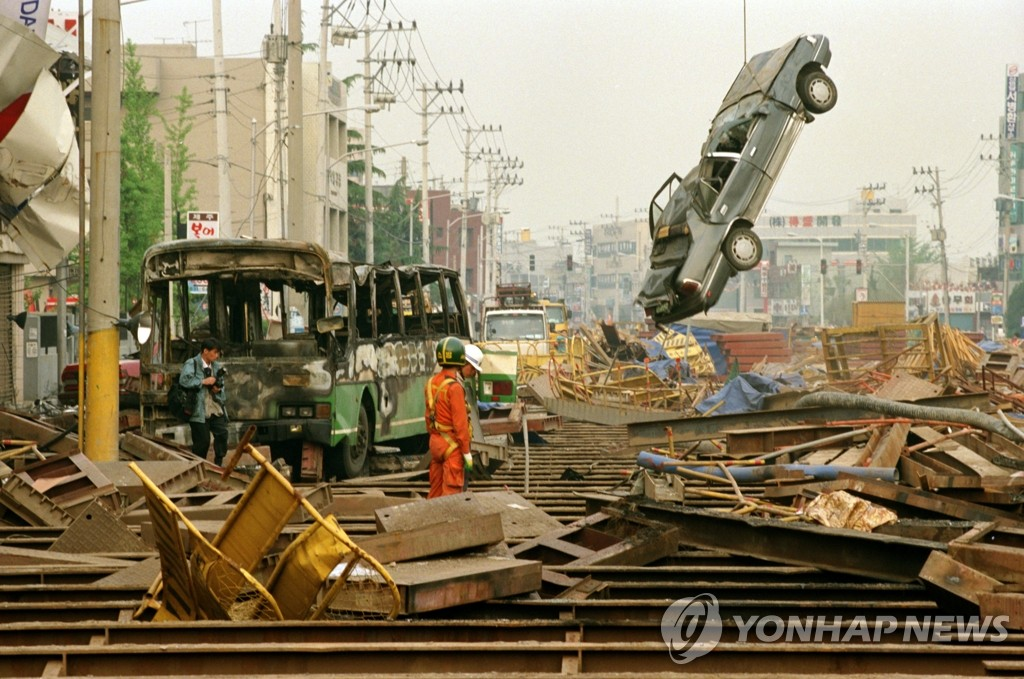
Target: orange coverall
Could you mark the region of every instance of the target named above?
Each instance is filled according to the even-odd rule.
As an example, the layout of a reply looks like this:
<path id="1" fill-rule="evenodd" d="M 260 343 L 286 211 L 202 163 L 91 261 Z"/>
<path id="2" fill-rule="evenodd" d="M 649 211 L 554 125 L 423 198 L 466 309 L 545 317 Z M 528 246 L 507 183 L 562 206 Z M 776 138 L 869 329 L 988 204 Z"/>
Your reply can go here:
<path id="1" fill-rule="evenodd" d="M 425 390 L 426 409 L 425 414 L 431 457 L 429 469 L 430 488 L 428 499 L 462 492 L 464 485 L 464 464 L 463 455 L 470 452 L 470 427 L 464 387 L 457 368 L 444 368 L 427 383 Z"/>

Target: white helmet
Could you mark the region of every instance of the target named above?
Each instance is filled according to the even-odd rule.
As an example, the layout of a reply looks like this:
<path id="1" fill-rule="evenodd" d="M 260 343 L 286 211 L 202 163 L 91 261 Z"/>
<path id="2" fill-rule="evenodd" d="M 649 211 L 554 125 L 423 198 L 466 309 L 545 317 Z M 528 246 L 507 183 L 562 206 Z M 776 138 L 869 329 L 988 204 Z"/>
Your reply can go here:
<path id="1" fill-rule="evenodd" d="M 465 354 L 466 362 L 473 366 L 477 372 L 482 372 L 483 351 L 476 345 L 467 343 L 465 346 Z"/>

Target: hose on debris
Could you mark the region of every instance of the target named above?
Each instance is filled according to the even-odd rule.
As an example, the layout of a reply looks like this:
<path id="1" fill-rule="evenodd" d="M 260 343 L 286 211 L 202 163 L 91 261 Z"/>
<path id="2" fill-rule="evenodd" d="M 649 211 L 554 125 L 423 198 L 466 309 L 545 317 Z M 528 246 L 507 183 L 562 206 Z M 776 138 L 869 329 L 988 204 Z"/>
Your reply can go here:
<path id="1" fill-rule="evenodd" d="M 994 417 L 978 411 L 920 405 L 881 399 L 873 396 L 849 394 L 840 392 L 815 392 L 801 397 L 795 404 L 795 408 L 814 407 L 858 408 L 884 414 L 888 416 L 912 419 L 929 420 L 963 424 L 997 434 L 1017 443 L 1024 443 L 1024 437 L 1019 429 Z"/>

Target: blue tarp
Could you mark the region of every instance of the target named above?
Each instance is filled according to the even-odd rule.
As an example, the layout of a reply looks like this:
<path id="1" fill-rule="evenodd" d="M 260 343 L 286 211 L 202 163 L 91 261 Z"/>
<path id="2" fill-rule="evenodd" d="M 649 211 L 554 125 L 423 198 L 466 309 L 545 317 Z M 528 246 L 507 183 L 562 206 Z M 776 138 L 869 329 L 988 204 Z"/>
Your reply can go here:
<path id="1" fill-rule="evenodd" d="M 978 345 L 981 349 L 988 353 L 1004 350 L 1004 344 L 991 340 L 985 339 L 978 343 Z"/>
<path id="2" fill-rule="evenodd" d="M 780 392 L 780 385 L 775 380 L 753 373 L 743 373 L 729 381 L 722 389 L 695 406 L 696 411 L 702 414 L 714 409 L 713 415 L 736 414 L 759 411 L 762 406 L 765 395 Z M 723 405 L 715 407 L 719 402 Z"/>

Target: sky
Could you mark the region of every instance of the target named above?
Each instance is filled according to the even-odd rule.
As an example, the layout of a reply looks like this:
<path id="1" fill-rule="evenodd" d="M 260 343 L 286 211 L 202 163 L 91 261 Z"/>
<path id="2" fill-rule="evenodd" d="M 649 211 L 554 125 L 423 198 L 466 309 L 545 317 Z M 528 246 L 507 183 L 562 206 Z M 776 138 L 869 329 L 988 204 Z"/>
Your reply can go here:
<path id="1" fill-rule="evenodd" d="M 746 0 L 388 0 L 382 14 L 394 23 L 416 21 L 417 31 L 383 37 L 380 52 L 392 57 L 413 55 L 428 82 L 464 82 L 464 95 L 440 98 L 436 105 L 463 106 L 465 116 L 437 116 L 430 130 L 430 174 L 462 192 L 464 127 L 501 126 L 501 132 L 475 134 L 473 150 L 492 150 L 523 162 L 514 172 L 523 184 L 504 188 L 499 201 L 507 231 L 530 227 L 536 234 L 569 232 L 575 223 L 608 223 L 610 214 L 628 218 L 646 210 L 651 197 L 673 171 L 682 175 L 695 165 L 712 117 L 745 58 L 777 47 L 805 32 L 827 35 L 834 55 L 827 71 L 838 87 L 838 105 L 805 128 L 766 207 L 766 215 L 843 214 L 864 185 L 886 184 L 881 196 L 906 198 L 924 239 L 938 218 L 931 201 L 913 190 L 929 184 L 913 168 L 938 168 L 944 200 L 943 215 L 951 257 L 991 254 L 996 250 L 997 163 L 980 157 L 998 154 L 998 143 L 982 138 L 998 135 L 1005 102 L 1005 65 L 1024 62 L 1024 3 L 1017 0 Z M 197 42 L 200 55 L 213 53 L 210 0 L 147 0 L 122 7 L 122 34 L 136 42 Z M 374 117 L 374 144 L 397 144 L 378 165 L 395 177 L 402 152 L 409 157 L 415 182 L 420 180 L 420 148 L 404 143 L 420 137 L 419 95 L 413 93 L 406 71 L 386 77 L 400 101 Z M 225 56 L 256 56 L 272 18 L 271 0 L 222 0 Z M 343 77 L 362 71 L 362 45 L 329 48 L 334 76 Z M 304 42 L 318 42 L 321 2 L 304 1 Z M 338 4 L 332 24 L 365 22 L 367 1 Z M 483 189 L 484 164 L 474 163 L 472 190 Z M 53 8 L 76 11 L 77 2 L 53 0 Z M 362 104 L 361 86 L 355 86 L 349 105 Z M 371 18 L 382 17 L 380 1 L 372 0 Z"/>

